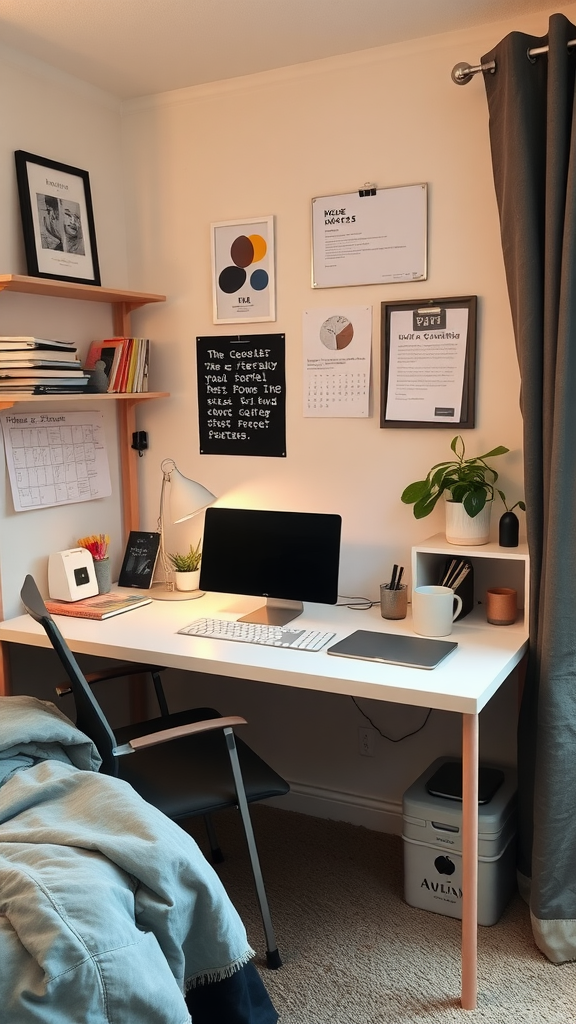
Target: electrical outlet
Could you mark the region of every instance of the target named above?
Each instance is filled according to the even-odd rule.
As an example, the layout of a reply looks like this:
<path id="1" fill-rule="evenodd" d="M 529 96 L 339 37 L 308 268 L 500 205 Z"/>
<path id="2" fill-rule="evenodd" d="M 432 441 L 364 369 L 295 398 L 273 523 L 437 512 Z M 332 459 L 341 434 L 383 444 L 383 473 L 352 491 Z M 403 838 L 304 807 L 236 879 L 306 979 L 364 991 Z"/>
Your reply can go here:
<path id="1" fill-rule="evenodd" d="M 359 749 L 360 756 L 375 756 L 375 743 L 376 731 L 374 728 L 361 726 L 358 731 Z"/>

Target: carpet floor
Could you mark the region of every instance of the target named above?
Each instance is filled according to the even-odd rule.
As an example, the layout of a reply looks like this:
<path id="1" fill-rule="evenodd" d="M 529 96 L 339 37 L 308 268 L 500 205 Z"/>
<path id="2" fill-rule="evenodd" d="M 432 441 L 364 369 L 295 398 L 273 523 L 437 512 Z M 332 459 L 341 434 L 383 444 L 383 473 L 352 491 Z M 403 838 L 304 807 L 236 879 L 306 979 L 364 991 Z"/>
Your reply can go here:
<path id="1" fill-rule="evenodd" d="M 263 934 L 239 815 L 233 811 L 216 816 L 215 823 L 226 861 L 217 869 L 247 928 L 251 943 L 258 953 L 256 961 L 283 1024 L 417 1024 L 430 1021 L 447 1024 L 569 1024 L 576 1020 L 576 963 L 554 966 L 537 950 L 532 937 L 528 908 L 516 894 L 495 926 L 479 928 L 479 997 L 476 1011 L 463 1011 L 460 1006 L 460 921 L 407 906 L 403 899 L 402 839 L 354 826 L 257 805 L 251 811 L 275 930 L 283 964 L 278 972 L 265 969 Z M 205 852 L 206 846 L 202 823 L 194 821 L 190 830 Z"/>

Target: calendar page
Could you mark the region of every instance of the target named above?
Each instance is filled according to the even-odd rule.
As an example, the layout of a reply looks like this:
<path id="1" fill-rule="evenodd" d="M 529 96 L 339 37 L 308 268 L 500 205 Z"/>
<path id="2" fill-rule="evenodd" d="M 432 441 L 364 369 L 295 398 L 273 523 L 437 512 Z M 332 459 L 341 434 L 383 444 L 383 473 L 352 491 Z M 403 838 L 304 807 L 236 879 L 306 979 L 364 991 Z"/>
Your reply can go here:
<path id="1" fill-rule="evenodd" d="M 4 413 L 0 416 L 15 512 L 36 508 L 69 504 L 110 496 L 111 486 L 102 413 L 95 411 L 73 412 L 43 412 L 36 413 Z"/>
<path id="2" fill-rule="evenodd" d="M 369 417 L 372 317 L 371 307 L 352 307 L 354 308 L 304 311 L 303 318 L 304 391 L 304 417 Z"/>

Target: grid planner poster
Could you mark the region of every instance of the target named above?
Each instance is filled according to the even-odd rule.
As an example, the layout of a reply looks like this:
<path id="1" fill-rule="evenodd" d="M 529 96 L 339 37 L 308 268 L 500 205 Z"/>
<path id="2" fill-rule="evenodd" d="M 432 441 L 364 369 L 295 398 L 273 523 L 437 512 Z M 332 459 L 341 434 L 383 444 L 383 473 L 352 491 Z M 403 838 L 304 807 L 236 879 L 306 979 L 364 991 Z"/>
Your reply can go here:
<path id="1" fill-rule="evenodd" d="M 75 503 L 110 496 L 111 488 L 108 461 L 104 438 L 103 419 L 101 412 L 89 411 L 70 413 L 44 412 L 31 414 L 3 413 L 1 419 L 7 462 L 15 511 Z"/>
<path id="2" fill-rule="evenodd" d="M 372 307 L 352 307 L 348 308 L 314 309 L 303 313 L 304 393 L 304 417 L 368 417 L 370 384 Z"/>

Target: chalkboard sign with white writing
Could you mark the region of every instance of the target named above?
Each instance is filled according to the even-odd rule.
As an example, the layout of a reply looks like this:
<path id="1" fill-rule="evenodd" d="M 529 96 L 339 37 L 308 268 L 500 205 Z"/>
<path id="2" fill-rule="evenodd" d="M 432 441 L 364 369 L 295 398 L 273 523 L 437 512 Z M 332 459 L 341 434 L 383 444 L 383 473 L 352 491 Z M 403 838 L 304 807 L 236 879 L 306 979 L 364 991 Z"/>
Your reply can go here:
<path id="1" fill-rule="evenodd" d="M 253 335 L 214 337 L 197 337 L 197 363 L 200 454 L 208 454 L 286 457 L 285 400 L 285 334 L 260 334 Z"/>

